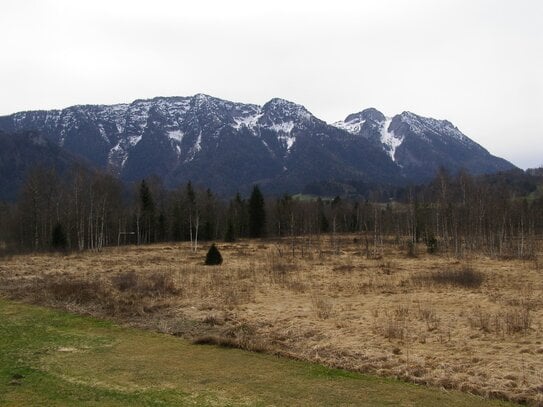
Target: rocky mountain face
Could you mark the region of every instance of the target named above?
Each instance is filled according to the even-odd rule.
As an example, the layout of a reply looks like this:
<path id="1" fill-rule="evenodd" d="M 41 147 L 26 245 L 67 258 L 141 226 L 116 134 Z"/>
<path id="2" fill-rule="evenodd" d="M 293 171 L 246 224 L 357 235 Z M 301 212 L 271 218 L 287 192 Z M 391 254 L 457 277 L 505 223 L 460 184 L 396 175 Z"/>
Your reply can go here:
<path id="1" fill-rule="evenodd" d="M 317 118 L 302 106 L 282 99 L 273 99 L 262 106 L 232 102 L 201 94 L 190 97 L 159 97 L 148 100 L 137 100 L 129 104 L 75 106 L 60 110 L 22 112 L 0 118 L 0 130 L 6 133 L 34 131 L 50 142 L 71 154 L 83 157 L 95 166 L 109 169 L 126 181 L 136 181 L 151 175 L 160 176 L 169 187 L 191 180 L 225 194 L 247 190 L 256 182 L 269 192 L 301 192 L 307 184 L 323 182 L 347 182 L 351 181 L 400 185 L 406 182 L 423 181 L 433 177 L 437 168 L 442 166 L 453 171 L 464 168 L 473 173 L 488 173 L 515 168 L 511 163 L 492 156 L 483 148 L 464 135 L 449 122 L 426 118 L 407 112 L 388 118 L 375 109 L 367 109 L 349 116 L 343 121 L 331 125 Z"/>
<path id="2" fill-rule="evenodd" d="M 408 111 L 388 118 L 375 109 L 371 108 L 348 116 L 345 120 L 335 123 L 337 127 L 364 138 L 386 151 L 390 158 L 400 169 L 402 176 L 406 179 L 412 181 L 423 181 L 433 177 L 439 168 L 443 167 L 452 172 L 464 169 L 473 174 L 483 174 L 514 169 L 513 165 L 505 160 L 491 155 L 481 146 L 466 136 L 456 127 L 448 121 L 422 117 Z"/>

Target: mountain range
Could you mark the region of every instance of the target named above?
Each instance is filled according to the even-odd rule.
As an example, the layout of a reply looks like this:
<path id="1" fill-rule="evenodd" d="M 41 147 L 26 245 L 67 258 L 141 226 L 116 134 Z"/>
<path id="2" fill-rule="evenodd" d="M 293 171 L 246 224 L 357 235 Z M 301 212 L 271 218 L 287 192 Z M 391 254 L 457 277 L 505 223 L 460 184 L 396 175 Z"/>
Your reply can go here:
<path id="1" fill-rule="evenodd" d="M 173 187 L 189 180 L 223 194 L 246 191 L 255 183 L 270 193 L 303 192 L 329 184 L 349 186 L 353 183 L 399 185 L 424 182 L 432 178 L 440 166 L 452 172 L 464 169 L 473 174 L 483 174 L 514 169 L 514 165 L 503 159 L 491 155 L 488 151 L 465 135 L 449 121 L 426 118 L 407 111 L 388 118 L 373 107 L 348 115 L 345 120 L 330 124 L 314 116 L 303 106 L 277 97 L 261 106 L 228 101 L 202 94 L 189 97 L 158 97 L 147 100 L 137 100 L 129 104 L 105 105 L 79 105 L 60 110 L 28 111 L 0 117 L 0 147 L 4 152 L 0 157 L 2 168 L 0 183 L 5 183 L 6 176 L 29 166 L 36 157 L 36 149 L 40 148 L 42 161 L 67 163 L 80 160 L 97 168 L 108 169 L 128 183 L 153 175 L 162 179 L 166 186 Z M 14 138 L 18 139 L 17 158 L 11 167 L 7 147 L 13 148 Z"/>

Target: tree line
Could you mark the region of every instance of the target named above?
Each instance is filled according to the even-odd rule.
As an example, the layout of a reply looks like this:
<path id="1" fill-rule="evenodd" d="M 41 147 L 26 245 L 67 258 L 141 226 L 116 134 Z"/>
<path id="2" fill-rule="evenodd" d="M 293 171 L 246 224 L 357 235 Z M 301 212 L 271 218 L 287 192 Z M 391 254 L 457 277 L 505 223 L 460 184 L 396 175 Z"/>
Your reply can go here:
<path id="1" fill-rule="evenodd" d="M 51 168 L 36 168 L 28 173 L 16 203 L 0 206 L 0 249 L 13 251 L 68 250 L 99 250 L 107 246 L 164 242 L 189 241 L 194 251 L 202 241 L 234 241 L 241 238 L 282 237 L 318 237 L 327 234 L 333 238 L 345 233 L 355 233 L 368 254 L 378 252 L 386 242 L 411 247 L 423 242 L 430 251 L 442 251 L 461 256 L 467 251 L 476 251 L 498 256 L 533 257 L 543 230 L 543 198 L 536 190 L 527 195 L 524 177 L 531 177 L 529 182 L 541 185 L 543 178 L 540 174 L 513 175 L 521 180 L 511 181 L 511 174 L 501 177 L 474 177 L 464 172 L 452 176 L 442 169 L 428 185 L 405 188 L 397 199 L 386 201 L 376 198 L 323 198 L 283 196 L 265 198 L 257 185 L 249 196 L 243 197 L 239 193 L 230 199 L 220 198 L 210 190 L 188 183 L 172 190 L 165 188 L 158 178 L 143 179 L 128 189 L 111 174 L 90 171 L 76 166 L 68 176 L 59 177 Z"/>

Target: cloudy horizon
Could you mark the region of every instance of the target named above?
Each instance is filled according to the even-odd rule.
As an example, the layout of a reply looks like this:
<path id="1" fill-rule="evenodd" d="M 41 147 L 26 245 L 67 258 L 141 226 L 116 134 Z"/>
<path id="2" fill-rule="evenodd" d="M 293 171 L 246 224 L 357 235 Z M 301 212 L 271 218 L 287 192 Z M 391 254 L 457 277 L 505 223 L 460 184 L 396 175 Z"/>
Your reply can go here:
<path id="1" fill-rule="evenodd" d="M 7 0 L 0 16 L 0 33 L 5 44 L 0 71 L 0 85 L 4 95 L 0 102 L 0 116 L 26 110 L 62 108 L 78 104 L 112 104 L 159 96 L 186 96 L 203 93 L 224 99 L 261 105 L 273 97 L 280 97 L 301 104 L 318 117 L 330 123 L 343 119 L 351 113 L 373 106 L 389 117 L 407 110 L 425 116 L 449 120 L 468 136 L 496 155 L 507 159 L 523 169 L 543 165 L 543 123 L 540 119 L 543 111 L 543 25 L 543 3 L 535 0 L 508 1 L 392 0 L 317 2 L 307 3 L 282 0 L 267 4 L 238 0 L 227 3 L 213 0 L 182 3 L 164 0 L 149 3 L 141 1 L 93 2 L 85 4 L 67 1 Z"/>

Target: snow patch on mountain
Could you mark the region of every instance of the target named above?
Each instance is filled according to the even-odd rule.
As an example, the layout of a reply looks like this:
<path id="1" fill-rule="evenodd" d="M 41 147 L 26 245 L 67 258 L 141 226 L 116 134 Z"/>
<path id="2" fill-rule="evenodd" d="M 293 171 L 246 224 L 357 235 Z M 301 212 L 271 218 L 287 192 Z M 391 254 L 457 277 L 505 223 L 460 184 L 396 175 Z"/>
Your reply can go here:
<path id="1" fill-rule="evenodd" d="M 278 140 L 280 141 L 286 146 L 287 152 L 289 152 L 294 144 L 296 140 L 296 137 L 289 133 L 284 133 L 279 135 L 278 136 Z"/>
<path id="2" fill-rule="evenodd" d="M 180 130 L 171 130 L 173 131 L 168 131 L 168 133 L 167 134 L 170 139 L 178 142 L 181 143 L 183 139 L 184 135 L 184 133 Z"/>
<path id="3" fill-rule="evenodd" d="M 128 151 L 120 144 L 123 144 L 123 141 L 121 141 L 113 147 L 109 152 L 108 157 L 108 166 L 115 168 L 120 171 L 124 166 L 128 158 Z"/>
<path id="4" fill-rule="evenodd" d="M 184 133 L 180 130 L 172 130 L 167 132 L 168 137 L 173 143 L 171 144 L 175 147 L 175 152 L 179 158 L 180 154 L 181 156 L 181 144 L 184 137 Z"/>
<path id="5" fill-rule="evenodd" d="M 131 135 L 133 136 L 128 136 L 127 141 L 128 145 L 132 147 L 133 147 L 138 144 L 141 140 L 142 139 L 142 135 Z"/>
<path id="6" fill-rule="evenodd" d="M 200 130 L 200 132 L 197 139 L 195 144 L 193 148 L 194 151 L 197 152 L 201 151 L 202 147 L 201 148 L 202 137 L 202 133 Z"/>
<path id="7" fill-rule="evenodd" d="M 274 123 L 273 125 L 269 126 L 269 129 L 279 133 L 279 132 L 286 133 L 291 133 L 294 127 L 294 122 L 292 121 L 286 121 L 288 122 Z"/>
<path id="8" fill-rule="evenodd" d="M 395 160 L 395 153 L 397 148 L 401 145 L 403 141 L 403 137 L 399 137 L 395 136 L 393 131 L 389 131 L 389 128 L 392 121 L 392 118 L 387 117 L 382 124 L 380 131 L 381 135 L 380 140 L 385 150 L 389 155 L 394 162 Z"/>
<path id="9" fill-rule="evenodd" d="M 346 131 L 352 134 L 359 134 L 363 125 L 366 121 L 366 120 L 355 119 L 347 122 L 343 121 L 339 121 L 331 124 L 333 125 L 333 126 Z"/>
<path id="10" fill-rule="evenodd" d="M 200 131 L 196 141 L 195 143 L 189 151 L 189 153 L 186 159 L 185 158 L 185 162 L 189 162 L 193 160 L 198 152 L 202 150 L 202 131 Z"/>
<path id="11" fill-rule="evenodd" d="M 253 129 L 258 125 L 258 121 L 263 114 L 259 111 L 255 113 L 248 116 L 235 117 L 233 118 L 234 122 L 235 123 L 231 126 L 235 129 L 238 130 L 244 127 L 248 128 L 249 129 Z"/>
<path id="12" fill-rule="evenodd" d="M 109 138 L 108 140 L 107 134 L 102 124 L 99 124 L 98 127 L 100 135 L 105 141 L 109 143 Z"/>
<path id="13" fill-rule="evenodd" d="M 293 128 L 294 130 L 295 125 L 293 121 L 287 121 L 285 122 L 275 123 L 270 126 L 269 125 L 269 129 L 277 133 L 277 138 L 286 148 L 288 154 L 296 141 L 296 137 L 292 133 Z"/>

